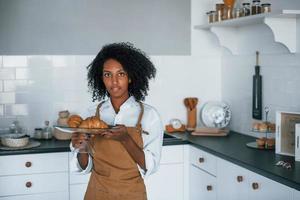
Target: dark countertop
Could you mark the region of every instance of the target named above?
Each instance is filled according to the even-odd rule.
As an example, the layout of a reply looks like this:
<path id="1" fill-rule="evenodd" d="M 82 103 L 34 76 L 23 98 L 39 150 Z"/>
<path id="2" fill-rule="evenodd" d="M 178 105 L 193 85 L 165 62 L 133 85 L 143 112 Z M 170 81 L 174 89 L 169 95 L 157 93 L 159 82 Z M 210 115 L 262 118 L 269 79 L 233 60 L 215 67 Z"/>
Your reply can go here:
<path id="1" fill-rule="evenodd" d="M 32 148 L 31 149 L 17 150 L 10 151 L 4 150 L 0 150 L 0 156 L 11 155 L 29 154 L 38 153 L 45 153 L 64 152 L 69 152 L 70 150 L 69 146 L 70 144 L 70 140 L 63 141 L 61 140 L 52 139 L 50 140 L 36 140 L 34 141 L 38 141 L 42 144 L 38 147 Z M 165 135 L 163 142 L 164 147 L 165 146 L 171 145 L 186 144 L 190 142 L 186 141 Z"/>
<path id="2" fill-rule="evenodd" d="M 191 144 L 198 148 L 207 152 L 236 164 L 256 173 L 288 186 L 296 189 L 300 191 L 300 162 L 295 162 L 295 158 L 291 156 L 286 156 L 275 154 L 275 150 L 262 150 L 250 148 L 246 146 L 246 143 L 255 141 L 256 138 L 234 132 L 231 131 L 228 136 L 224 137 L 212 137 L 194 136 L 187 133 L 176 133 L 168 134 L 189 142 Z M 286 169 L 274 165 L 281 160 L 286 161 L 292 164 L 292 169 Z"/>

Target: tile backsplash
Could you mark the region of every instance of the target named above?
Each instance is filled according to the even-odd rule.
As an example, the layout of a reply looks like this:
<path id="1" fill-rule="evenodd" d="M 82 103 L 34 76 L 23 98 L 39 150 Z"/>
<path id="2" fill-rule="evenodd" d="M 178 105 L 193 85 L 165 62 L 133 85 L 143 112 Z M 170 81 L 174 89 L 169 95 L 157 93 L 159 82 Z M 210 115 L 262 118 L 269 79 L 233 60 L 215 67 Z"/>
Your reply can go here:
<path id="1" fill-rule="evenodd" d="M 18 120 L 21 126 L 25 128 L 29 134 L 33 133 L 34 128 L 43 126 L 44 120 L 49 120 L 52 124 L 56 124 L 59 110 L 68 110 L 72 113 L 77 113 L 85 117 L 94 112 L 94 107 L 98 102 L 93 103 L 87 85 L 86 75 L 87 71 L 86 67 L 92 60 L 95 56 L 66 56 L 62 55 L 52 56 L 31 55 L 33 56 L 0 56 L 2 63 L 0 67 L 0 132 L 4 132 L 14 120 Z M 146 103 L 154 106 L 160 113 L 164 124 L 168 123 L 171 118 L 178 118 L 185 122 L 186 118 L 186 110 L 183 104 L 183 98 L 187 96 L 198 96 L 201 102 L 208 100 L 217 100 L 221 98 L 220 87 L 221 83 L 220 72 L 220 60 L 213 56 L 198 56 L 151 56 L 151 60 L 155 63 L 157 70 L 157 76 L 155 80 L 150 82 L 150 88 L 149 95 L 146 99 Z M 210 89 L 207 89 L 207 85 L 210 85 Z"/>

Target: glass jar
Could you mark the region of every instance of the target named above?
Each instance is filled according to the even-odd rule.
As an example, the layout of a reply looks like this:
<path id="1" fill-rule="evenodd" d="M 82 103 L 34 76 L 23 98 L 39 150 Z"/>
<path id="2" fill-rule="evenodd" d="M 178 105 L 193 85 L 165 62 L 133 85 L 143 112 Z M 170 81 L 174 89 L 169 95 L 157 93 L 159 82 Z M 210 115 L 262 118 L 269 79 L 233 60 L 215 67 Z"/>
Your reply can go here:
<path id="1" fill-rule="evenodd" d="M 252 1 L 251 14 L 253 15 L 260 14 L 261 13 L 261 9 L 260 0 L 254 0 Z"/>
<path id="2" fill-rule="evenodd" d="M 234 9 L 233 16 L 233 18 L 238 18 L 243 16 L 243 10 L 239 8 L 235 8 L 237 9 Z"/>
<path id="3" fill-rule="evenodd" d="M 262 13 L 267 13 L 271 12 L 271 4 L 269 3 L 265 3 L 261 5 L 262 11 Z"/>
<path id="4" fill-rule="evenodd" d="M 217 4 L 216 5 L 216 16 L 215 21 L 222 21 L 224 18 L 224 13 L 225 5 L 221 3 Z"/>
<path id="5" fill-rule="evenodd" d="M 216 11 L 210 11 L 206 13 L 208 18 L 208 23 L 212 23 L 215 22 Z"/>
<path id="6" fill-rule="evenodd" d="M 242 12 L 243 14 L 241 15 L 245 16 L 249 16 L 251 14 L 250 3 L 243 3 L 242 6 Z"/>
<path id="7" fill-rule="evenodd" d="M 45 139 L 51 139 L 52 137 L 52 129 L 49 125 L 50 123 L 49 121 L 45 121 L 45 125 L 42 131 L 42 138 Z"/>
<path id="8" fill-rule="evenodd" d="M 43 132 L 42 128 L 35 128 L 34 131 L 34 138 L 37 139 L 41 139 L 42 137 Z"/>

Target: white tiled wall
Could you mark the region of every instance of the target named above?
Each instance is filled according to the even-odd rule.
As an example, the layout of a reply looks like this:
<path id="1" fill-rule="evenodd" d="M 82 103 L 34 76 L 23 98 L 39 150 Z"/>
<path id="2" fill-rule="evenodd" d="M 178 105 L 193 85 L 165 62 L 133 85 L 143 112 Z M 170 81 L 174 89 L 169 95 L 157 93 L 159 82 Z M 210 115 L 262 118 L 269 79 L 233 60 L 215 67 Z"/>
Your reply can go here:
<path id="1" fill-rule="evenodd" d="M 280 52 L 278 48 L 278 53 L 270 55 L 262 53 L 260 61 L 261 72 L 263 83 L 263 106 L 269 106 L 270 108 L 269 119 L 273 122 L 275 122 L 275 113 L 277 110 L 292 111 L 300 111 L 300 54 L 288 54 Z M 252 76 L 254 75 L 255 55 L 249 55 L 239 56 L 225 55 L 222 60 L 222 99 L 229 102 L 233 111 L 233 119 L 231 124 L 231 128 L 236 131 L 250 135 L 261 136 L 250 132 L 252 123 Z"/>
<path id="2" fill-rule="evenodd" d="M 88 91 L 86 76 L 87 71 L 86 67 L 92 60 L 94 56 L 33 56 L 0 56 L 3 61 L 3 67 L 0 67 L 0 129 L 7 129 L 10 124 L 16 119 L 20 122 L 22 126 L 29 130 L 30 135 L 35 127 L 39 127 L 43 125 L 43 121 L 48 120 L 54 124 L 56 123 L 58 111 L 67 109 L 72 113 L 78 113 L 84 116 L 88 116 L 88 111 L 95 103 L 92 102 L 91 95 Z M 157 69 L 157 76 L 155 80 L 151 81 L 149 95 L 146 99 L 146 103 L 153 105 L 160 113 L 165 125 L 172 118 L 178 118 L 185 122 L 186 118 L 186 112 L 183 102 L 183 98 L 187 96 L 197 96 L 200 100 L 199 109 L 203 101 L 210 100 L 220 99 L 221 95 L 220 90 L 220 59 L 216 59 L 215 56 L 152 56 L 151 58 L 155 64 Z"/>

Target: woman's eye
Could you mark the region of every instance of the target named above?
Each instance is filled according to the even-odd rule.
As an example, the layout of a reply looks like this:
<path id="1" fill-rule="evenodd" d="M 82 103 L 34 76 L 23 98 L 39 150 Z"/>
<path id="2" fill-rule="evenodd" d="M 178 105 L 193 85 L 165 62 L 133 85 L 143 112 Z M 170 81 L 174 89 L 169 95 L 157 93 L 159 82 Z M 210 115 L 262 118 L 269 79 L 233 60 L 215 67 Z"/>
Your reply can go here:
<path id="1" fill-rule="evenodd" d="M 103 73 L 103 77 L 110 77 L 111 76 L 110 73 Z"/>
<path id="2" fill-rule="evenodd" d="M 121 72 L 118 74 L 121 78 L 122 77 L 126 76 L 126 73 L 125 72 Z"/>

